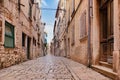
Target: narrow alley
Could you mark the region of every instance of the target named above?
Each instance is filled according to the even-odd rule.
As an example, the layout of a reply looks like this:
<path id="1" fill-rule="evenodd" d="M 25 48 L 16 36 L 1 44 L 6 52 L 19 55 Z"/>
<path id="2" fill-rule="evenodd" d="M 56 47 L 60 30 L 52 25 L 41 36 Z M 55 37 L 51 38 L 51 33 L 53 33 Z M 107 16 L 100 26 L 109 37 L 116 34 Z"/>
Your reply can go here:
<path id="1" fill-rule="evenodd" d="M 120 80 L 120 0 L 0 0 L 0 80 Z"/>
<path id="2" fill-rule="evenodd" d="M 18 65 L 13 66 L 8 68 L 2 69 L 0 72 L 0 80 L 110 80 L 110 79 L 105 77 L 102 75 L 83 65 L 73 61 L 72 60 L 61 57 L 56 57 L 49 54 L 47 56 L 39 58 L 25 62 Z"/>

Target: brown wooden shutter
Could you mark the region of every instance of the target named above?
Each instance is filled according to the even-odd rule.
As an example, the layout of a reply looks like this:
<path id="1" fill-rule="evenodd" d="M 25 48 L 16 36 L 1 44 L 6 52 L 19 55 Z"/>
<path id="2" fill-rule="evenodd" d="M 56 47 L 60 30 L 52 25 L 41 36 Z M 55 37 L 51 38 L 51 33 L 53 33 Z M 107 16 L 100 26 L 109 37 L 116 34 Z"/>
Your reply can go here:
<path id="1" fill-rule="evenodd" d="M 86 12 L 85 12 L 83 13 L 82 14 L 80 20 L 80 38 L 81 38 L 85 37 L 87 33 L 86 30 Z"/>
<path id="2" fill-rule="evenodd" d="M 15 47 L 14 42 L 15 44 L 14 39 L 14 26 L 6 21 L 5 24 L 5 43 L 4 43 L 6 48 L 14 48 Z"/>
<path id="3" fill-rule="evenodd" d="M 71 29 L 72 33 L 72 45 L 74 45 L 75 41 L 75 26 L 72 26 L 72 31 Z"/>

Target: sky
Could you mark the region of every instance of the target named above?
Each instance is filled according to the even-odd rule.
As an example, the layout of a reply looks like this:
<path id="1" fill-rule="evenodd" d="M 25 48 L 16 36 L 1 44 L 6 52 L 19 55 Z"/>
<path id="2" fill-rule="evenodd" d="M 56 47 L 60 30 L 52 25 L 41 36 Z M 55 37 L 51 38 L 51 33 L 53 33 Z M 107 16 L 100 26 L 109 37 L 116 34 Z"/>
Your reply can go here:
<path id="1" fill-rule="evenodd" d="M 42 10 L 42 22 L 45 22 L 46 23 L 45 30 L 46 31 L 48 35 L 47 39 L 48 43 L 50 43 L 53 37 L 53 31 L 55 18 L 56 10 Z M 58 4 L 58 1 L 60 0 L 42 0 L 42 6 L 40 7 L 45 8 L 47 8 L 56 9 Z"/>

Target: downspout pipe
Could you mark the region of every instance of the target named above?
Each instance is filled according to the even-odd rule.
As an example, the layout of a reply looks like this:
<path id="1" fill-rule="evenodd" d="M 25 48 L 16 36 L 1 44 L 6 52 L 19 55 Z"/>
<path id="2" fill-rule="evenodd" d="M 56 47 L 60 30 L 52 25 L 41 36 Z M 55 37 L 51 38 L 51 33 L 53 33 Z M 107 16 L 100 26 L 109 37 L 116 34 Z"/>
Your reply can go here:
<path id="1" fill-rule="evenodd" d="M 87 49 L 88 57 L 88 67 L 90 68 L 92 63 L 91 60 L 92 62 L 91 57 L 92 57 L 91 54 L 91 23 L 90 10 L 91 6 L 90 5 L 90 1 L 92 0 L 88 0 L 88 49 L 87 47 L 88 51 Z"/>

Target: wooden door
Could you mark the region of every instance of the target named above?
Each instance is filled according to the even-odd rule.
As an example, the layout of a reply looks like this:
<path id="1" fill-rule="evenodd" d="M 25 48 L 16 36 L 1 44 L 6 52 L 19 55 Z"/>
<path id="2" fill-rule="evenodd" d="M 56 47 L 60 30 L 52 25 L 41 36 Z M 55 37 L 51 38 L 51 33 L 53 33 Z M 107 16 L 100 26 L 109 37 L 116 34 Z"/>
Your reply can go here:
<path id="1" fill-rule="evenodd" d="M 101 2 L 102 7 L 101 5 L 100 10 L 101 17 L 100 15 L 101 21 L 100 19 L 101 25 L 101 31 L 100 29 L 101 37 L 100 43 L 101 45 L 101 55 L 100 60 L 105 62 L 112 63 L 113 50 L 114 46 L 113 47 L 114 42 L 114 38 L 113 33 L 114 29 L 113 31 L 113 0 L 109 0 L 107 3 L 103 3 L 103 5 Z"/>

